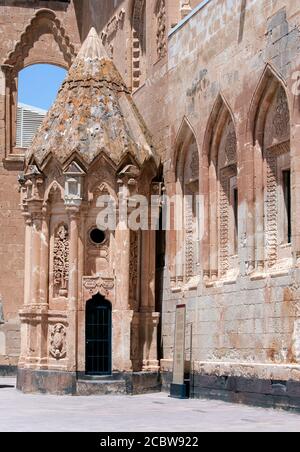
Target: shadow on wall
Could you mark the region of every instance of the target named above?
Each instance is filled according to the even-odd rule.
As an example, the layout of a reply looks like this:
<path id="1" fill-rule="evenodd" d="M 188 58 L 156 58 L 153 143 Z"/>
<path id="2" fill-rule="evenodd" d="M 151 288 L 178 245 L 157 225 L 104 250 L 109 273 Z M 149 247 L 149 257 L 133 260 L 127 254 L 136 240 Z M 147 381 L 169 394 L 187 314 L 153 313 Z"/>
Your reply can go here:
<path id="1" fill-rule="evenodd" d="M 125 3 L 125 0 L 100 0 L 73 0 L 77 22 L 81 40 L 83 42 L 92 26 L 100 33 L 103 29 L 109 20 L 111 19 L 122 3 Z"/>

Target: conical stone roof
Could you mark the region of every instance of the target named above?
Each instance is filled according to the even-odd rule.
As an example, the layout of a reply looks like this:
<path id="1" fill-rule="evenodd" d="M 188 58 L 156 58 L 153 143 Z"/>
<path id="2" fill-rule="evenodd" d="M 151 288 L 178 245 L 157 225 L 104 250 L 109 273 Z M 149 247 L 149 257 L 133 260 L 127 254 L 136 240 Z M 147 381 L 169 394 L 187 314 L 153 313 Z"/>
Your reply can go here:
<path id="1" fill-rule="evenodd" d="M 51 154 L 63 165 L 76 153 L 88 167 L 100 153 L 105 153 L 117 167 L 128 152 L 141 167 L 147 160 L 152 159 L 157 163 L 159 163 L 151 147 L 149 134 L 137 111 L 130 94 L 113 62 L 108 56 L 94 28 L 92 28 L 73 64 L 59 92 L 55 102 L 49 111 L 35 137 L 26 157 L 27 164 L 33 160 L 42 168 Z"/>

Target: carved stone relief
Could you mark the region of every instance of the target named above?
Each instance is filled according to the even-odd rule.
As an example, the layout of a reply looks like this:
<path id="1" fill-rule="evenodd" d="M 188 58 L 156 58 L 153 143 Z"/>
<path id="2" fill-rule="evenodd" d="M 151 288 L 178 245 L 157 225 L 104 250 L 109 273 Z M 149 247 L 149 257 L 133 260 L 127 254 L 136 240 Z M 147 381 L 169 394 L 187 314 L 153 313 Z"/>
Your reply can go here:
<path id="1" fill-rule="evenodd" d="M 157 50 L 157 54 L 159 58 L 163 58 L 166 55 L 167 51 L 167 35 L 166 12 L 166 7 L 165 0 L 158 0 L 156 13 L 157 21 L 157 30 L 156 34 Z"/>
<path id="2" fill-rule="evenodd" d="M 66 327 L 62 324 L 58 323 L 51 328 L 50 339 L 50 355 L 57 359 L 57 360 L 62 359 L 66 357 Z"/>
<path id="3" fill-rule="evenodd" d="M 139 261 L 139 235 L 138 231 L 131 231 L 130 236 L 130 267 L 129 271 L 130 279 L 130 303 L 132 304 L 131 309 L 138 310 L 138 283 L 139 271 L 138 267 Z"/>
<path id="4" fill-rule="evenodd" d="M 264 143 L 264 148 L 266 149 L 278 144 L 290 140 L 290 120 L 289 109 L 286 95 L 283 87 L 280 87 L 277 92 L 267 114 L 265 130 Z"/>
<path id="5" fill-rule="evenodd" d="M 53 268 L 54 278 L 55 296 L 66 296 L 67 294 L 68 283 L 69 275 L 69 235 L 67 226 L 63 224 L 59 226 L 55 233 L 54 246 L 53 258 L 54 264 Z"/>

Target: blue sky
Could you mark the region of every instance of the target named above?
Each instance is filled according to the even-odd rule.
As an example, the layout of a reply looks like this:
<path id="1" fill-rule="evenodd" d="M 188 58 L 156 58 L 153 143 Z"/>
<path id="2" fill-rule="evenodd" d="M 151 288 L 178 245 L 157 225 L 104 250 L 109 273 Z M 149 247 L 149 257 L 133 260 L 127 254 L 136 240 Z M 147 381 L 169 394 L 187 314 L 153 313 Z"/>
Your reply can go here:
<path id="1" fill-rule="evenodd" d="M 31 66 L 24 69 L 19 73 L 18 96 L 18 102 L 48 110 L 54 101 L 58 91 L 66 75 L 66 71 L 63 69 L 56 66 L 45 64 L 40 64 Z"/>

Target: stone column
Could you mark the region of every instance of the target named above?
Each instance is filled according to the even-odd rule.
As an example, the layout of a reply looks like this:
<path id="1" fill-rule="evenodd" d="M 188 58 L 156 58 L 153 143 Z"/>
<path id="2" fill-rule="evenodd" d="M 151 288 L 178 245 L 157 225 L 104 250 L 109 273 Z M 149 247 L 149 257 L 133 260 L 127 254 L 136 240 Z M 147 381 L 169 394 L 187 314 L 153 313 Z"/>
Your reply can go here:
<path id="1" fill-rule="evenodd" d="M 130 230 L 127 223 L 128 218 L 124 218 L 120 217 L 116 233 L 116 241 L 118 249 L 118 269 L 116 272 L 116 309 L 129 309 L 130 279 L 129 271 L 130 267 Z M 120 203 L 124 204 L 119 206 L 119 213 L 127 210 L 122 210 L 127 202 L 129 194 L 129 191 L 126 185 L 122 185 L 120 191 Z"/>
<path id="2" fill-rule="evenodd" d="M 40 212 L 34 212 L 32 215 L 32 223 L 31 246 L 31 279 L 30 302 L 31 305 L 36 305 L 40 304 L 40 257 L 41 249 L 41 230 L 42 218 Z"/>
<path id="3" fill-rule="evenodd" d="M 48 213 L 45 207 L 42 214 L 41 237 L 41 246 L 40 269 L 40 304 L 48 306 L 49 279 L 49 218 Z"/>
<path id="4" fill-rule="evenodd" d="M 143 360 L 143 371 L 157 371 L 159 368 L 159 363 L 157 359 L 157 331 L 160 315 L 155 312 L 156 292 L 155 294 L 156 282 L 156 231 L 150 230 L 142 232 L 142 272 L 141 276 L 142 280 L 141 301 L 140 312 L 140 342 Z M 151 225 L 151 215 L 149 218 L 149 225 Z"/>
<path id="5" fill-rule="evenodd" d="M 30 215 L 31 214 L 26 214 L 25 217 L 25 261 L 24 284 L 24 305 L 26 305 L 30 304 L 30 289 L 31 283 L 30 285 L 31 279 L 31 239 L 32 219 Z"/>
<path id="6" fill-rule="evenodd" d="M 127 223 L 128 218 L 123 218 L 120 213 L 127 203 L 129 195 L 129 190 L 127 184 L 120 181 L 120 189 L 119 221 L 116 233 L 117 259 L 115 272 L 116 278 L 116 293 L 115 304 L 113 307 L 113 370 L 120 371 L 132 371 L 131 350 L 131 331 L 133 316 L 133 311 L 130 306 L 130 230 Z"/>
<path id="7" fill-rule="evenodd" d="M 79 235 L 78 231 L 79 213 L 79 209 L 76 207 L 68 207 L 67 210 L 69 214 L 69 225 L 70 230 L 69 235 L 70 239 L 69 256 L 69 274 L 68 297 L 69 303 L 68 308 L 69 320 L 69 324 L 67 336 L 67 344 L 68 370 L 74 372 L 77 370 L 77 319 L 78 297 L 78 241 Z"/>

